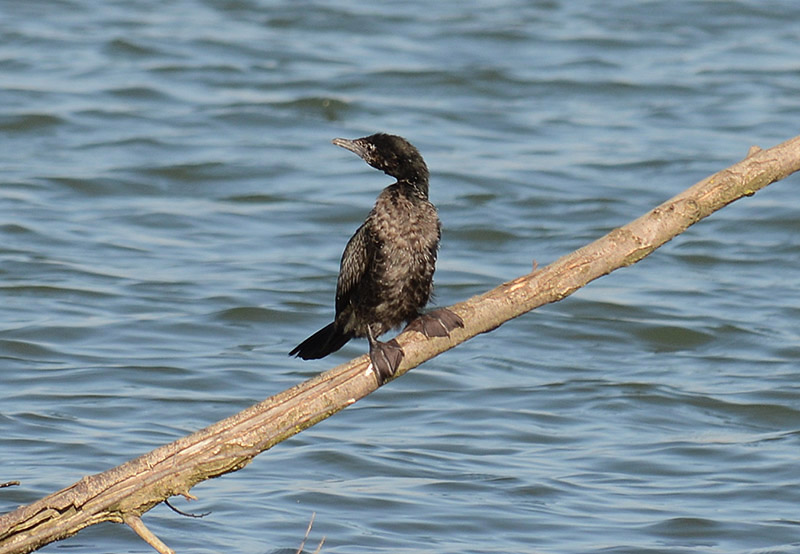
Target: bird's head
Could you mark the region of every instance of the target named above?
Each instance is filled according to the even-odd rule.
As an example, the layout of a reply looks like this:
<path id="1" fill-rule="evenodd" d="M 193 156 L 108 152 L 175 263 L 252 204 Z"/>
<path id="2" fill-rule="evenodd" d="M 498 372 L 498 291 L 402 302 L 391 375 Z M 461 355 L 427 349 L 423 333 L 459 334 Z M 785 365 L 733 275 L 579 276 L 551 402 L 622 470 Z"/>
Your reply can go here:
<path id="1" fill-rule="evenodd" d="M 423 187 L 426 195 L 429 174 L 425 162 L 417 149 L 403 137 L 381 133 L 352 140 L 339 138 L 333 139 L 333 144 L 347 149 L 355 153 L 371 166 L 384 172 L 402 182 L 412 185 Z"/>

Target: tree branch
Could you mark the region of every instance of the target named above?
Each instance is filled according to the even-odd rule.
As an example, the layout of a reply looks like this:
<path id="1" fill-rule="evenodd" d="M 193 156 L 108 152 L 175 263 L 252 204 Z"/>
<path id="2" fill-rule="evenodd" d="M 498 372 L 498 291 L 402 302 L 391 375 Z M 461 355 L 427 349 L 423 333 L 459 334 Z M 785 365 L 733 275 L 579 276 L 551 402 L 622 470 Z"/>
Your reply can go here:
<path id="1" fill-rule="evenodd" d="M 189 490 L 200 481 L 241 469 L 261 452 L 341 410 L 379 388 L 366 355 L 339 366 L 204 429 L 102 473 L 85 477 L 71 486 L 0 517 L 0 554 L 28 553 L 50 542 L 71 536 L 87 526 L 106 521 L 128 524 L 160 552 L 171 551 L 145 528 L 139 516 L 172 495 L 189 495 Z M 507 321 L 544 304 L 561 300 L 591 281 L 621 267 L 631 265 L 711 213 L 800 169 L 800 136 L 767 150 L 752 149 L 746 159 L 709 177 L 628 224 L 541 269 L 449 308 L 462 317 L 465 327 L 454 331 L 449 338 L 426 339 L 414 331 L 403 333 L 397 338 L 405 353 L 398 375 L 478 334 L 488 332 Z"/>
<path id="2" fill-rule="evenodd" d="M 141 538 L 161 554 L 175 554 L 175 552 L 166 545 L 146 527 L 138 515 L 126 515 L 123 519 Z"/>

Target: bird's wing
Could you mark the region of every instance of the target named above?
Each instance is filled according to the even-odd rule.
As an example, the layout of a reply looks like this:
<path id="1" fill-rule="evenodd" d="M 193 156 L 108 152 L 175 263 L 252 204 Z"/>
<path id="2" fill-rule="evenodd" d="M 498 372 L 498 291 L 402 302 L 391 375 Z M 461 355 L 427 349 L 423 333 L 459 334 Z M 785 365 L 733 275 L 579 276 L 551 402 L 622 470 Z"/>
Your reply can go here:
<path id="1" fill-rule="evenodd" d="M 374 249 L 373 241 L 370 240 L 369 232 L 365 222 L 355 233 L 349 241 L 342 256 L 339 275 L 337 283 L 336 302 L 336 311 L 337 315 L 349 304 L 355 291 L 359 289 L 359 285 L 367 272 Z"/>

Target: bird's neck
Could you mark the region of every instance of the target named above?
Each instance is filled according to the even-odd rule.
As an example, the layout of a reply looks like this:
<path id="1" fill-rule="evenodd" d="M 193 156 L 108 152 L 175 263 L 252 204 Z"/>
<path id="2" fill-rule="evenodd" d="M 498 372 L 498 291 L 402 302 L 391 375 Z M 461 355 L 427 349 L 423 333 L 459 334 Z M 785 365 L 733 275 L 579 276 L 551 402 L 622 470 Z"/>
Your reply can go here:
<path id="1" fill-rule="evenodd" d="M 398 184 L 403 191 L 410 196 L 419 197 L 426 200 L 428 199 L 429 180 L 429 173 L 427 167 L 424 162 L 417 163 L 413 163 L 404 164 L 401 171 L 396 172 L 392 172 Z"/>
<path id="2" fill-rule="evenodd" d="M 410 179 L 408 178 L 398 179 L 397 185 L 404 194 L 411 197 L 416 197 L 424 200 L 428 200 L 428 192 L 429 186 L 427 177 L 423 178 Z"/>

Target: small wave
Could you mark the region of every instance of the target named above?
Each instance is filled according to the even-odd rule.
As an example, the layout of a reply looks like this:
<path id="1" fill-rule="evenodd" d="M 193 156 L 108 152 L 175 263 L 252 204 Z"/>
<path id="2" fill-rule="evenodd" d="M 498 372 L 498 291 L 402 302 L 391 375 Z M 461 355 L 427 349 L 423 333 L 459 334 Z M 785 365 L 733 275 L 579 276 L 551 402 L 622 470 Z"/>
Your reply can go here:
<path id="1" fill-rule="evenodd" d="M 39 113 L 29 113 L 27 114 L 21 114 L 0 116 L 0 132 L 17 133 L 37 132 L 58 126 L 66 122 L 63 118 L 51 114 Z"/>

